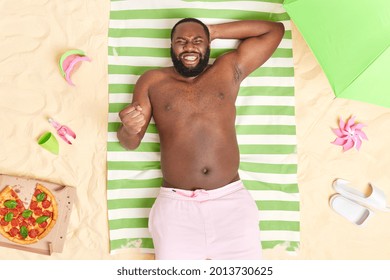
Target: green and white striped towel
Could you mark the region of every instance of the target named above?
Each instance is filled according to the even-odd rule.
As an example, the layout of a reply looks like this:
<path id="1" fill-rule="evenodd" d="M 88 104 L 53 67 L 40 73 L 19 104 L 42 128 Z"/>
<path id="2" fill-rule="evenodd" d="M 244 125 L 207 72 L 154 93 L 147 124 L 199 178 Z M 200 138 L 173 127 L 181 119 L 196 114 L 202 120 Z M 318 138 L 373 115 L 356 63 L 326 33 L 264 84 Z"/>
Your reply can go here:
<path id="1" fill-rule="evenodd" d="M 108 213 L 110 236 L 110 252 L 114 253 L 127 248 L 142 248 L 144 252 L 153 252 L 153 243 L 147 228 L 149 212 L 157 194 L 161 183 L 159 139 L 153 119 L 140 146 L 136 151 L 127 151 L 120 145 L 116 136 L 116 132 L 120 124 L 118 112 L 131 102 L 134 85 L 141 74 L 152 68 L 170 66 L 170 29 L 180 19 L 186 17 L 197 17 L 207 24 L 246 19 L 258 19 L 280 21 L 285 25 L 286 32 L 280 45 L 271 58 L 260 68 L 243 81 L 236 104 L 237 108 L 236 128 L 240 151 L 241 164 L 239 172 L 244 184 L 256 201 L 259 209 L 262 243 L 263 249 L 272 248 L 280 244 L 286 246 L 286 250 L 295 250 L 299 245 L 299 194 L 296 175 L 297 169 L 294 94 L 294 74 L 292 54 L 291 29 L 289 18 L 282 6 L 283 0 L 249 0 L 245 1 L 219 0 L 207 0 L 191 1 L 169 0 L 117 1 L 111 0 L 108 47 L 109 99 L 109 115 L 107 156 L 108 166 L 108 181 L 107 185 Z M 237 40 L 217 40 L 212 42 L 210 63 L 220 54 L 237 46 Z"/>

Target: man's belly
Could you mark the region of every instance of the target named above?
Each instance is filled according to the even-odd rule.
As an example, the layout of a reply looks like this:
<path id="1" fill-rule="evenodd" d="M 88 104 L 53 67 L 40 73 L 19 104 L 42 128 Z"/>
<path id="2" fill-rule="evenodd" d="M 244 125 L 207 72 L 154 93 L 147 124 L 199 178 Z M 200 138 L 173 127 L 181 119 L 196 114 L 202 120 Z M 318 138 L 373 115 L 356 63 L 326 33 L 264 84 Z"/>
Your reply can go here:
<path id="1" fill-rule="evenodd" d="M 230 140 L 224 139 L 220 143 L 208 140 L 205 145 L 204 141 L 195 141 L 191 143 L 181 143 L 173 142 L 176 144 L 165 145 L 162 142 L 161 149 L 161 165 L 164 182 L 163 186 L 190 190 L 199 189 L 213 189 L 221 187 L 239 179 L 238 175 L 239 159 L 239 152 L 237 143 L 235 138 Z"/>

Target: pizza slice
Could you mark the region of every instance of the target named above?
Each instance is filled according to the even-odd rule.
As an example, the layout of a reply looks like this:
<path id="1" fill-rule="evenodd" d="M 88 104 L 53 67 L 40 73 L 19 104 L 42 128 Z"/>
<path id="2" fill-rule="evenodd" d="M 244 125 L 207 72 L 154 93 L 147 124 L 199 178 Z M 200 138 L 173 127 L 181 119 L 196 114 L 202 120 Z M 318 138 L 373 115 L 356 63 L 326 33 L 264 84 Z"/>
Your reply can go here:
<path id="1" fill-rule="evenodd" d="M 35 243 L 44 238 L 51 230 L 55 225 L 58 215 L 58 206 L 54 196 L 46 187 L 38 183 L 36 186 L 35 190 L 28 208 L 26 209 L 25 205 L 11 186 L 6 186 L 0 193 L 0 232 L 4 237 L 13 242 L 20 244 L 30 244 Z"/>

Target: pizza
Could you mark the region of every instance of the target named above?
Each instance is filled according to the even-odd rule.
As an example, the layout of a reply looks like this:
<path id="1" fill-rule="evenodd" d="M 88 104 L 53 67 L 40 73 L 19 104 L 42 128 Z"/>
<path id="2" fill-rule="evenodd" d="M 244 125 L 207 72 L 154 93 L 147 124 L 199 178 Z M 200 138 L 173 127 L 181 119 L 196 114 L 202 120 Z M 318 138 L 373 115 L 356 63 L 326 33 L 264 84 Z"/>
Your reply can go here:
<path id="1" fill-rule="evenodd" d="M 48 189 L 37 182 L 35 190 L 28 208 L 27 209 L 18 195 L 11 186 L 6 186 L 0 193 L 0 232 L 4 237 L 13 242 L 20 244 L 30 244 L 35 243 L 44 238 L 51 230 L 55 225 L 58 215 L 58 206 L 54 196 Z"/>

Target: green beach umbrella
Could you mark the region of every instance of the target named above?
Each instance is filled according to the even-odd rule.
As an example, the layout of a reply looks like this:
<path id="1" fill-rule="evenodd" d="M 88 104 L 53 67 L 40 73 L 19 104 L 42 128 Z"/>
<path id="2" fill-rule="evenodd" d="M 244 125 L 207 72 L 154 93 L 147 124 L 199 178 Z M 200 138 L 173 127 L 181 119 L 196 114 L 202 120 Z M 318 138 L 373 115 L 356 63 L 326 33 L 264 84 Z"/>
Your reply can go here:
<path id="1" fill-rule="evenodd" d="M 285 0 L 283 6 L 311 49 L 328 79 L 336 97 L 346 98 L 370 103 L 390 108 L 390 0 Z"/>

